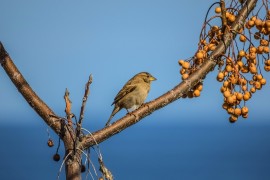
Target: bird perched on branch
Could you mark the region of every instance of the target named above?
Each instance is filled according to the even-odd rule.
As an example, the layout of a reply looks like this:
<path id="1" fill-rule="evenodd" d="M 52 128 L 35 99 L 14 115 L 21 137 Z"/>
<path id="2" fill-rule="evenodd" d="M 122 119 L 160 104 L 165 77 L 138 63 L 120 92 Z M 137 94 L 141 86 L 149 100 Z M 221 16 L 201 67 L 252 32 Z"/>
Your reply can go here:
<path id="1" fill-rule="evenodd" d="M 154 77 L 149 73 L 145 72 L 142 72 L 137 74 L 128 81 L 118 93 L 114 99 L 112 105 L 114 104 L 115 105 L 113 110 L 108 121 L 107 120 L 106 126 L 110 125 L 110 121 L 116 113 L 120 111 L 123 107 L 124 108 L 129 112 L 135 110 L 141 106 L 144 102 L 149 92 L 151 83 L 153 81 L 157 79 Z"/>

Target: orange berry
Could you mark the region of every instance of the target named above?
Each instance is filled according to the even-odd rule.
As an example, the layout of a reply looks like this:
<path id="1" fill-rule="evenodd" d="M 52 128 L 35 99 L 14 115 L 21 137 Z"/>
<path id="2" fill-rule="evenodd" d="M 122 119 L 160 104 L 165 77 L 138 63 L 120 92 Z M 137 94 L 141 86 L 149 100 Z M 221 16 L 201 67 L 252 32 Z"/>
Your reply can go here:
<path id="1" fill-rule="evenodd" d="M 241 101 L 243 98 L 243 94 L 241 93 L 237 93 L 236 98 L 237 100 Z"/>
<path id="2" fill-rule="evenodd" d="M 246 85 L 247 84 L 247 80 L 243 78 L 239 78 L 239 80 L 238 80 L 240 85 Z"/>
<path id="3" fill-rule="evenodd" d="M 216 47 L 216 45 L 211 43 L 211 44 L 208 45 L 209 49 L 209 50 L 214 51 Z"/>
<path id="4" fill-rule="evenodd" d="M 226 92 L 225 90 L 223 94 L 225 98 L 227 98 L 231 96 L 231 92 L 228 90 L 226 90 Z"/>
<path id="5" fill-rule="evenodd" d="M 181 68 L 180 70 L 180 74 L 182 75 L 187 71 L 185 69 Z"/>
<path id="6" fill-rule="evenodd" d="M 240 57 L 244 57 L 246 53 L 245 52 L 244 50 L 240 50 L 238 54 Z"/>
<path id="7" fill-rule="evenodd" d="M 229 106 L 225 101 L 222 106 L 222 108 L 227 110 Z"/>
<path id="8" fill-rule="evenodd" d="M 182 80 L 184 80 L 188 78 L 190 76 L 187 74 L 183 74 L 182 76 Z"/>
<path id="9" fill-rule="evenodd" d="M 249 110 L 246 106 L 243 106 L 241 109 L 242 116 L 243 114 L 247 114 L 249 111 Z"/>
<path id="10" fill-rule="evenodd" d="M 265 65 L 270 66 L 270 59 L 266 60 L 264 62 Z"/>
<path id="11" fill-rule="evenodd" d="M 248 101 L 250 98 L 251 97 L 250 93 L 246 91 L 246 92 L 243 96 L 243 100 L 246 101 Z"/>
<path id="12" fill-rule="evenodd" d="M 190 67 L 190 63 L 188 62 L 184 62 L 182 65 L 182 66 L 184 69 L 188 69 Z"/>
<path id="13" fill-rule="evenodd" d="M 229 84 L 229 80 L 228 82 L 227 80 L 223 82 L 223 86 L 226 87 L 228 87 L 230 83 Z"/>
<path id="14" fill-rule="evenodd" d="M 234 114 L 234 108 L 233 108 L 229 105 L 228 109 L 227 110 L 228 114 Z"/>
<path id="15" fill-rule="evenodd" d="M 256 19 L 255 22 L 256 27 L 258 27 L 262 25 L 262 21 L 260 19 Z"/>
<path id="16" fill-rule="evenodd" d="M 244 35 L 240 35 L 239 39 L 241 42 L 245 42 L 246 41 L 246 37 Z"/>
<path id="17" fill-rule="evenodd" d="M 266 20 L 265 22 L 265 26 L 268 27 L 270 27 L 270 20 Z"/>
<path id="18" fill-rule="evenodd" d="M 198 59 L 202 59 L 204 56 L 204 54 L 200 51 L 196 53 L 196 58 Z"/>
<path id="19" fill-rule="evenodd" d="M 234 104 L 235 100 L 234 100 L 233 96 L 229 96 L 228 98 L 227 96 L 226 102 L 229 104 Z"/>
<path id="20" fill-rule="evenodd" d="M 245 91 L 247 90 L 247 86 L 245 84 L 243 87 L 242 85 L 242 90 Z"/>
<path id="21" fill-rule="evenodd" d="M 202 91 L 203 87 L 203 84 L 201 83 L 199 83 L 196 87 L 197 90 Z"/>
<path id="22" fill-rule="evenodd" d="M 264 46 L 263 49 L 264 54 L 265 53 L 269 53 L 270 51 L 268 46 Z"/>
<path id="23" fill-rule="evenodd" d="M 227 88 L 222 86 L 220 89 L 220 92 L 223 93 L 227 90 Z"/>
<path id="24" fill-rule="evenodd" d="M 231 65 L 227 65 L 225 68 L 227 72 L 231 72 L 233 69 Z"/>
<path id="25" fill-rule="evenodd" d="M 257 49 L 253 46 L 252 45 L 249 49 L 250 54 L 251 53 L 255 53 Z"/>
<path id="26" fill-rule="evenodd" d="M 231 123 L 235 123 L 237 121 L 238 117 L 234 115 L 231 115 L 229 119 L 229 120 Z"/>
<path id="27" fill-rule="evenodd" d="M 253 60 L 256 59 L 256 53 L 252 52 L 249 54 L 249 59 Z"/>
<path id="28" fill-rule="evenodd" d="M 230 22 L 234 22 L 236 18 L 234 15 L 230 15 L 228 18 L 228 19 Z"/>
<path id="29" fill-rule="evenodd" d="M 253 20 L 249 20 L 248 23 L 249 26 L 252 27 L 256 24 L 255 23 Z"/>
<path id="30" fill-rule="evenodd" d="M 221 7 L 216 7 L 215 9 L 215 13 L 219 14 L 221 11 Z"/>
<path id="31" fill-rule="evenodd" d="M 181 67 L 182 66 L 184 62 L 185 61 L 181 59 L 181 60 L 178 61 L 178 63 Z"/>
<path id="32" fill-rule="evenodd" d="M 257 89 L 261 89 L 261 87 L 262 87 L 260 82 L 259 81 L 255 81 L 253 86 Z"/>
<path id="33" fill-rule="evenodd" d="M 264 46 L 268 46 L 269 45 L 269 41 L 265 39 L 261 39 L 260 41 L 260 45 Z"/>
<path id="34" fill-rule="evenodd" d="M 256 16 L 252 16 L 251 19 L 253 21 L 255 21 L 257 19 Z"/>
<path id="35" fill-rule="evenodd" d="M 244 118 L 247 118 L 248 117 L 248 113 L 244 114 L 242 114 L 243 119 Z"/>
<path id="36" fill-rule="evenodd" d="M 200 95 L 200 91 L 197 89 L 193 91 L 194 98 L 195 97 L 199 97 Z"/>
<path id="37" fill-rule="evenodd" d="M 266 83 L 266 79 L 264 78 L 263 77 L 260 81 L 261 85 L 265 85 Z"/>
<path id="38" fill-rule="evenodd" d="M 264 49 L 264 47 L 262 46 L 258 46 L 257 48 L 257 52 L 258 54 L 262 54 Z"/>
<path id="39" fill-rule="evenodd" d="M 249 67 L 249 69 L 250 73 L 255 74 L 257 73 L 257 69 L 255 65 L 253 64 L 252 63 Z"/>
<path id="40" fill-rule="evenodd" d="M 241 109 L 240 108 L 236 108 L 234 111 L 234 114 L 238 116 L 242 115 L 241 114 Z"/>
<path id="41" fill-rule="evenodd" d="M 257 74 L 256 77 L 257 80 L 259 80 L 263 79 L 263 76 L 261 74 Z"/>
<path id="42" fill-rule="evenodd" d="M 240 68 L 244 66 L 243 62 L 240 60 L 241 61 L 237 61 L 237 64 Z"/>
<path id="43" fill-rule="evenodd" d="M 270 66 L 265 65 L 264 67 L 265 71 L 269 72 L 270 70 Z"/>
<path id="44" fill-rule="evenodd" d="M 256 92 L 256 88 L 255 87 L 251 87 L 250 90 L 251 93 L 255 93 Z"/>
<path id="45" fill-rule="evenodd" d="M 223 81 L 224 77 L 224 73 L 223 72 L 219 72 L 217 77 L 218 79 L 222 79 Z"/>

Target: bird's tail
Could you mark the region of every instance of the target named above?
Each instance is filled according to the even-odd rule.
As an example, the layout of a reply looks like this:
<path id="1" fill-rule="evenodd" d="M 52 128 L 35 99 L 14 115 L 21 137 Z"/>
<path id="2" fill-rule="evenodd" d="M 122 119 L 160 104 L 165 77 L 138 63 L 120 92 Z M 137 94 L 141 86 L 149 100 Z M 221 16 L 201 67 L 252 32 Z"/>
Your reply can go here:
<path id="1" fill-rule="evenodd" d="M 110 125 L 110 122 L 111 120 L 114 116 L 120 109 L 120 108 L 115 106 L 107 122 L 105 126 L 106 127 Z"/>

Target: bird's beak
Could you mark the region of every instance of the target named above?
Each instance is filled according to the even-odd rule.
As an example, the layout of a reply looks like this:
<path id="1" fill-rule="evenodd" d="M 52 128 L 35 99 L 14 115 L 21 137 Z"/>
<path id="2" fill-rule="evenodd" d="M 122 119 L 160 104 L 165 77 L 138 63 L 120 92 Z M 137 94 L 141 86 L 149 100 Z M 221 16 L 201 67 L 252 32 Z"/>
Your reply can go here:
<path id="1" fill-rule="evenodd" d="M 154 81 L 157 80 L 155 77 L 151 76 L 150 79 L 150 81 Z"/>

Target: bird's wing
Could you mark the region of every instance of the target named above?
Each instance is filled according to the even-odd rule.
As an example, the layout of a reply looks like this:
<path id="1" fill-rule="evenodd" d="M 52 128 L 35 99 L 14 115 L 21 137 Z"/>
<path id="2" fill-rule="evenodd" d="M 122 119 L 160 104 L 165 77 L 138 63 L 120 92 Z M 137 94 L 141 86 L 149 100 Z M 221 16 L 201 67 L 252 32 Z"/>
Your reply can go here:
<path id="1" fill-rule="evenodd" d="M 116 103 L 120 100 L 125 96 L 136 89 L 137 85 L 136 87 L 136 83 L 135 85 L 130 85 L 128 82 L 118 93 L 115 98 L 113 103 L 112 104 L 112 105 Z"/>

